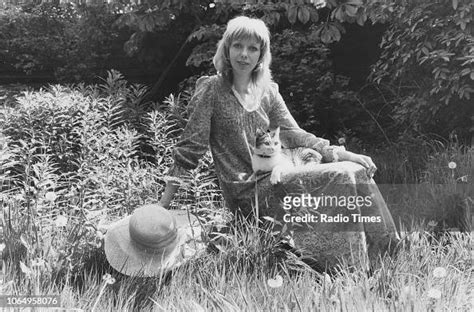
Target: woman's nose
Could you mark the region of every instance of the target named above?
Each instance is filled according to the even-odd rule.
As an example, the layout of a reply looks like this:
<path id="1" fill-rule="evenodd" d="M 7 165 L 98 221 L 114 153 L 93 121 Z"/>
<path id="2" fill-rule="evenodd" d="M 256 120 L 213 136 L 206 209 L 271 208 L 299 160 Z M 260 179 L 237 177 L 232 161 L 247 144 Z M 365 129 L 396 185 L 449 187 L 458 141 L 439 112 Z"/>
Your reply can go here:
<path id="1" fill-rule="evenodd" d="M 242 50 L 241 54 L 242 56 L 247 57 L 248 56 L 248 52 L 247 48 L 244 47 Z"/>

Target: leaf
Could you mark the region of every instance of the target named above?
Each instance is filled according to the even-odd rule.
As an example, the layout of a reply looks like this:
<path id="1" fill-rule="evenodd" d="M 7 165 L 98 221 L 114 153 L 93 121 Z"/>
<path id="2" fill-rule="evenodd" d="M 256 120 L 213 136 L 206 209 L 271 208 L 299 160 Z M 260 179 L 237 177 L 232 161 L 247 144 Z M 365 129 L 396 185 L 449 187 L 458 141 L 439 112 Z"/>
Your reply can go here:
<path id="1" fill-rule="evenodd" d="M 321 33 L 320 37 L 322 42 L 326 44 L 330 43 L 331 39 L 328 29 L 326 27 L 322 29 L 320 35 Z"/>
<path id="2" fill-rule="evenodd" d="M 20 268 L 23 273 L 27 275 L 31 275 L 32 274 L 32 270 L 25 265 L 21 260 L 20 263 Z"/>
<path id="3" fill-rule="evenodd" d="M 272 223 L 275 223 L 275 219 L 271 217 L 267 216 L 263 216 L 262 218 Z"/>
<path id="4" fill-rule="evenodd" d="M 310 19 L 310 14 L 309 10 L 305 7 L 299 7 L 298 10 L 298 19 L 304 24 L 306 24 Z"/>
<path id="5" fill-rule="evenodd" d="M 471 81 L 472 80 L 474 80 L 474 72 L 473 70 L 470 74 Z"/>
<path id="6" fill-rule="evenodd" d="M 310 12 L 310 17 L 312 22 L 315 23 L 319 21 L 319 15 L 317 11 L 318 10 L 312 9 Z"/>
<path id="7" fill-rule="evenodd" d="M 288 11 L 288 19 L 291 24 L 295 24 L 297 19 L 298 9 L 298 7 L 296 6 L 291 6 Z"/>
<path id="8" fill-rule="evenodd" d="M 453 9 L 456 10 L 458 6 L 458 0 L 452 0 Z"/>
<path id="9" fill-rule="evenodd" d="M 346 4 L 345 7 L 345 11 L 348 16 L 354 17 L 358 14 L 357 13 L 358 8 L 356 6 L 352 5 L 350 5 Z"/>
<path id="10" fill-rule="evenodd" d="M 28 243 L 23 235 L 20 236 L 20 241 L 24 247 L 26 247 L 28 251 L 31 251 L 31 247 Z"/>
<path id="11" fill-rule="evenodd" d="M 364 10 L 361 14 L 357 15 L 357 23 L 358 25 L 363 26 L 367 20 L 367 15 L 365 11 Z"/>

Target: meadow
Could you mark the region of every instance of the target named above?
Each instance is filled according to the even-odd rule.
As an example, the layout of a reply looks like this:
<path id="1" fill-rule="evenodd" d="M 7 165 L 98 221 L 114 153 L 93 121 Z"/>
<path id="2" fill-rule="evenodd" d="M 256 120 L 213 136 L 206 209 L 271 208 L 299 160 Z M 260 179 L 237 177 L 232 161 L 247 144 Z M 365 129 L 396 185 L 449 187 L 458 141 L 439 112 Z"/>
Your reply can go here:
<path id="1" fill-rule="evenodd" d="M 185 123 L 188 94 L 172 95 L 163 103 L 151 109 L 140 104 L 147 90 L 144 86 L 128 84 L 119 73 L 111 71 L 103 83 L 96 85 L 55 85 L 35 91 L 24 91 L 0 109 L 0 200 L 2 207 L 0 218 L 0 248 L 2 259 L 0 293 L 16 295 L 60 295 L 61 306 L 68 311 L 471 311 L 474 298 L 472 232 L 474 149 L 460 146 L 455 140 L 448 142 L 431 141 L 428 148 L 405 154 L 398 150 L 369 152 L 379 166 L 376 177 L 398 225 L 403 239 L 397 254 L 383 257 L 369 271 L 351 270 L 343 262 L 337 273 L 315 272 L 294 255 L 280 248 L 278 236 L 269 227 L 250 222 L 238 222 L 226 248 L 209 252 L 168 274 L 154 278 L 131 278 L 115 274 L 108 265 L 102 250 L 103 238 L 108 225 L 139 205 L 158 201 L 171 160 L 171 150 Z M 174 208 L 193 210 L 202 216 L 205 231 L 229 218 L 216 183 L 210 154 L 205 156 L 196 170 L 192 171 L 174 202 Z"/>

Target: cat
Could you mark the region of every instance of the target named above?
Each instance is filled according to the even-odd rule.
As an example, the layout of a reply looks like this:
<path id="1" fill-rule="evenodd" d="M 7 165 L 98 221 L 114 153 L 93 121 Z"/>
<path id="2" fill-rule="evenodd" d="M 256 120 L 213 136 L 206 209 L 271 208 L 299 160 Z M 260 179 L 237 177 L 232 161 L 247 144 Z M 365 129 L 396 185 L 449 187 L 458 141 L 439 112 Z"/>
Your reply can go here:
<path id="1" fill-rule="evenodd" d="M 250 177 L 249 180 L 253 179 L 259 172 L 271 172 L 270 180 L 271 184 L 276 184 L 280 182 L 282 174 L 295 168 L 303 166 L 310 163 L 315 164 L 320 164 L 323 156 L 318 152 L 310 148 L 306 148 L 302 147 L 290 149 L 282 148 L 280 137 L 280 127 L 275 128 L 277 129 L 264 131 L 259 129 L 256 133 L 256 140 L 254 148 L 250 148 L 252 156 L 252 165 L 253 173 Z"/>

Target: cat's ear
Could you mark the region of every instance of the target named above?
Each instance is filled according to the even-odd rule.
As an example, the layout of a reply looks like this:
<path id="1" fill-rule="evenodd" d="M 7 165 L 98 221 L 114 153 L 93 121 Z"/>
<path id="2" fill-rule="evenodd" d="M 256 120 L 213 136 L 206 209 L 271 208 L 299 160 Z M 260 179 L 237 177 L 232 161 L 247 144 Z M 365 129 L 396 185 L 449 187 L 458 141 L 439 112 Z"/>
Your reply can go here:
<path id="1" fill-rule="evenodd" d="M 259 128 L 256 130 L 256 136 L 257 138 L 263 136 L 265 133 L 265 131 Z"/>
<path id="2" fill-rule="evenodd" d="M 279 138 L 280 134 L 280 128 L 279 126 L 274 130 L 272 132 L 272 137 L 274 137 Z"/>

